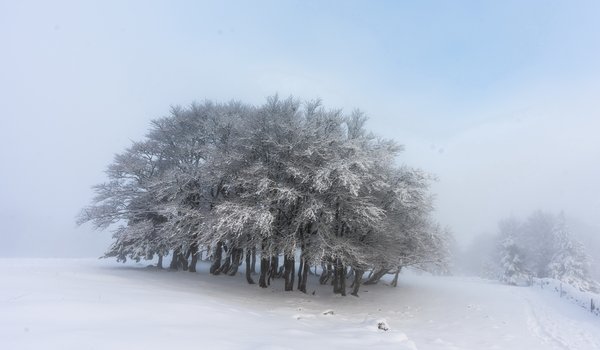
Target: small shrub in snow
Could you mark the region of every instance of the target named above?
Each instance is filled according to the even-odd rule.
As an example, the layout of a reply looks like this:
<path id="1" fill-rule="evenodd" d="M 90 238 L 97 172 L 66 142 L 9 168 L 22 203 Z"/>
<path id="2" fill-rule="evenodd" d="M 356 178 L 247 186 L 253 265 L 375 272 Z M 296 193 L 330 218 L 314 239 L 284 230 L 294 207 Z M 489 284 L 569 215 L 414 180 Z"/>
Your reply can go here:
<path id="1" fill-rule="evenodd" d="M 391 328 L 385 319 L 381 318 L 367 318 L 363 321 L 363 325 L 367 328 L 373 331 L 389 331 Z"/>
<path id="2" fill-rule="evenodd" d="M 388 331 L 390 328 L 386 321 L 382 319 L 377 321 L 377 327 L 379 330 Z"/>

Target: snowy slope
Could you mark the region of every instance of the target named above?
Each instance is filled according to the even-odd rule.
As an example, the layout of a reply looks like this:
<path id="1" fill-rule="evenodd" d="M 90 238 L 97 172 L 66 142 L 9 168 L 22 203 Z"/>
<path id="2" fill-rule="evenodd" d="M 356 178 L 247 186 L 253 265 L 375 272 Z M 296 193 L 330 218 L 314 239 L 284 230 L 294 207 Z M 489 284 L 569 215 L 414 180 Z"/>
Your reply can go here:
<path id="1" fill-rule="evenodd" d="M 474 279 L 404 275 L 398 288 L 381 285 L 364 287 L 360 298 L 333 296 L 329 287 L 322 287 L 311 281 L 308 294 L 282 292 L 281 280 L 265 290 L 247 285 L 242 277 L 210 276 L 204 271 L 197 273 L 162 271 L 135 264 L 124 265 L 102 260 L 36 260 L 0 259 L 0 349 L 158 349 L 187 347 L 222 349 L 390 349 L 600 349 L 600 319 L 561 299 L 533 288 L 510 287 Z M 377 327 L 384 320 L 391 329 L 385 332 Z"/>

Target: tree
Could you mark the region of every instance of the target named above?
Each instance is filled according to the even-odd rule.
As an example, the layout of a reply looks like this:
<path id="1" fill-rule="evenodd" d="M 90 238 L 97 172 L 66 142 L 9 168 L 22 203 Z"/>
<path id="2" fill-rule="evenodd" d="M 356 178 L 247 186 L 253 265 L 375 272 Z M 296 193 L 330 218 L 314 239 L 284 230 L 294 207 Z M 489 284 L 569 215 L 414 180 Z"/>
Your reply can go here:
<path id="1" fill-rule="evenodd" d="M 560 216 L 554 229 L 555 243 L 555 250 L 548 268 L 550 277 L 560 280 L 577 288 L 583 291 L 587 291 L 593 289 L 593 284 L 589 278 L 588 267 L 588 258 L 585 253 L 582 244 L 572 238 L 570 233 L 567 227 L 563 216 Z"/>
<path id="2" fill-rule="evenodd" d="M 236 275 L 245 253 L 247 282 L 252 284 L 250 256 L 257 252 L 260 257 L 259 287 L 267 287 L 273 277 L 284 276 L 284 290 L 292 290 L 296 279 L 296 258 L 300 258 L 297 272 L 298 289 L 305 292 L 309 268 L 321 264 L 327 268 L 321 279 L 332 277 L 334 293 L 346 294 L 346 280 L 353 271 L 352 295 L 357 295 L 365 270 L 377 270 L 376 274 L 398 271 L 404 266 L 439 267 L 447 261 L 449 232 L 442 230 L 431 220 L 432 200 L 429 191 L 430 176 L 417 169 L 394 165 L 401 148 L 394 141 L 377 138 L 365 129 L 366 116 L 358 110 L 347 116 L 339 110 L 326 110 L 319 100 L 303 103 L 293 98 L 283 99 L 273 95 L 264 105 L 256 107 L 235 102 L 216 104 L 209 101 L 186 108 L 174 107 L 170 116 L 153 121 L 146 139 L 133 145 L 109 167 L 109 183 L 96 187 L 97 196 L 92 205 L 83 211 L 80 222 L 93 221 L 100 228 L 118 225 L 114 234 L 115 242 L 107 254 L 120 260 L 146 258 L 172 252 L 172 268 L 182 267 L 194 272 L 200 250 L 212 250 L 211 274 Z M 279 266 L 279 257 L 283 256 L 283 267 Z"/>
<path id="3" fill-rule="evenodd" d="M 521 227 L 521 232 L 519 235 L 519 245 L 524 249 L 527 256 L 527 268 L 535 277 L 545 277 L 549 276 L 549 272 L 548 268 L 555 250 L 555 243 L 554 228 L 556 224 L 556 217 L 552 214 L 538 210 L 530 215 Z"/>
<path id="4" fill-rule="evenodd" d="M 501 261 L 500 261 L 503 272 L 501 279 L 504 282 L 510 285 L 516 285 L 524 279 L 525 275 L 523 264 L 524 262 L 521 251 L 515 242 L 512 236 L 508 236 L 503 239 L 500 253 Z"/>
<path id="5" fill-rule="evenodd" d="M 168 241 L 160 235 L 161 226 L 168 220 L 160 212 L 160 199 L 153 190 L 153 185 L 161 176 L 165 169 L 163 153 L 156 143 L 149 141 L 135 143 L 123 153 L 115 156 L 115 160 L 109 167 L 107 173 L 109 181 L 94 187 L 96 194 L 93 200 L 93 204 L 82 211 L 78 218 L 78 224 L 92 221 L 95 227 L 102 229 L 121 222 L 128 224 L 118 226 L 113 236 L 115 241 L 104 257 L 116 257 L 120 261 L 126 261 L 127 257 L 134 259 L 138 261 L 142 258 L 151 259 L 156 253 L 161 257 L 168 253 L 169 247 Z"/>
<path id="6" fill-rule="evenodd" d="M 501 274 L 500 279 L 509 284 L 514 284 L 528 276 L 534 276 L 540 278 L 553 278 L 572 285 L 582 290 L 593 290 L 596 284 L 590 279 L 588 271 L 588 258 L 581 244 L 573 239 L 569 231 L 563 214 L 558 215 L 537 211 L 530 216 L 524 223 L 512 218 L 501 221 L 500 226 L 500 231 L 497 237 L 498 245 L 495 253 Z"/>

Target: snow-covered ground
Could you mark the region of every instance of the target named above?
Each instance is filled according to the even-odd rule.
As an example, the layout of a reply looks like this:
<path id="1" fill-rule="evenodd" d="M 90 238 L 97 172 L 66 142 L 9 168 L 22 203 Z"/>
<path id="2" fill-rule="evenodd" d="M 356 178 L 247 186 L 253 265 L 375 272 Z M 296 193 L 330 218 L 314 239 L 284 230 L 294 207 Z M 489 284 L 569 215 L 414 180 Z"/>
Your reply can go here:
<path id="1" fill-rule="evenodd" d="M 363 286 L 360 298 L 333 296 L 330 289 L 309 281 L 309 293 L 282 292 L 282 281 L 275 281 L 269 290 L 247 285 L 242 277 L 210 276 L 204 270 L 198 273 L 176 272 L 146 268 L 141 264 L 122 264 L 101 260 L 0 259 L 0 349 L 165 349 L 169 348 L 258 349 L 458 349 L 600 349 L 600 318 L 569 302 L 535 288 L 511 287 L 475 279 L 403 275 L 397 289 L 385 285 Z M 383 321 L 389 326 L 388 332 L 377 328 Z"/>

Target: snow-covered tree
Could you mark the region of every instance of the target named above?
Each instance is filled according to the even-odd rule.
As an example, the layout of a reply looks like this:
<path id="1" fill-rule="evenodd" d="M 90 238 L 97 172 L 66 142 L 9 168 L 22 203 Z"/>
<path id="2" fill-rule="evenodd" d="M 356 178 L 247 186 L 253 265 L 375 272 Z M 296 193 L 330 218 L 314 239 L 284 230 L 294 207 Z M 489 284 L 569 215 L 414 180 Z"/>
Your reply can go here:
<path id="1" fill-rule="evenodd" d="M 555 228 L 557 220 L 554 214 L 538 210 L 530 215 L 521 226 L 519 234 L 514 236 L 518 244 L 527 256 L 526 267 L 534 277 L 546 277 L 550 274 L 548 268 L 555 250 Z"/>
<path id="2" fill-rule="evenodd" d="M 97 196 L 93 205 L 83 211 L 80 222 L 92 221 L 100 228 L 116 225 L 115 242 L 107 254 L 119 259 L 149 257 L 173 252 L 172 267 L 187 266 L 191 256 L 190 270 L 194 271 L 199 250 L 212 250 L 211 273 L 233 275 L 245 255 L 247 264 L 246 277 L 253 284 L 248 264 L 257 253 L 261 259 L 260 287 L 267 287 L 271 278 L 279 276 L 279 256 L 283 255 L 283 274 L 286 290 L 292 290 L 295 279 L 296 252 L 300 253 L 298 288 L 305 292 L 308 271 L 311 266 L 324 265 L 322 280 L 332 278 L 335 292 L 345 295 L 348 270 L 354 273 L 353 292 L 356 296 L 365 270 L 374 270 L 376 276 L 406 266 L 442 266 L 447 259 L 449 232 L 440 229 L 431 219 L 432 201 L 429 191 L 430 176 L 419 170 L 394 164 L 402 148 L 392 141 L 377 138 L 365 129 L 366 116 L 357 110 L 346 117 L 340 110 L 327 110 L 317 101 L 303 103 L 293 98 L 283 99 L 273 96 L 259 108 L 239 103 L 216 104 L 209 101 L 186 108 L 173 108 L 170 116 L 155 120 L 146 138 L 119 156 L 109 168 L 109 182 L 96 188 Z"/>
<path id="3" fill-rule="evenodd" d="M 554 229 L 555 245 L 554 253 L 548 268 L 550 277 L 557 279 L 576 287 L 583 291 L 587 291 L 593 289 L 593 284 L 590 280 L 588 270 L 588 258 L 585 253 L 582 245 L 572 237 L 566 225 L 564 216 L 560 216 Z"/>
<path id="4" fill-rule="evenodd" d="M 501 246 L 500 257 L 500 261 L 502 272 L 501 280 L 510 285 L 516 285 L 523 281 L 525 276 L 524 267 L 524 260 L 522 254 L 513 237 L 509 236 L 504 238 Z"/>
<path id="5" fill-rule="evenodd" d="M 167 220 L 160 212 L 161 200 L 153 190 L 154 184 L 160 179 L 166 168 L 164 154 L 157 144 L 149 140 L 142 142 L 136 142 L 128 149 L 124 153 L 116 155 L 114 161 L 107 170 L 109 181 L 94 187 L 96 194 L 92 205 L 84 209 L 78 217 L 78 224 L 91 221 L 96 228 L 104 229 L 114 224 L 120 225 L 114 232 L 113 237 L 115 241 L 107 252 L 105 257 L 116 257 L 121 261 L 125 261 L 128 257 L 139 261 L 141 258 L 150 259 L 156 254 L 161 258 L 168 253 L 169 243 L 159 233 L 162 226 Z"/>
<path id="6" fill-rule="evenodd" d="M 590 279 L 588 271 L 588 258 L 581 244 L 574 239 L 569 231 L 563 214 L 558 215 L 537 211 L 522 223 L 513 218 L 501 221 L 500 232 L 497 238 L 497 248 L 494 253 L 500 273 L 500 279 L 509 284 L 517 284 L 528 276 L 542 278 L 554 278 L 574 286 L 582 290 L 594 290 L 597 284 Z"/>

